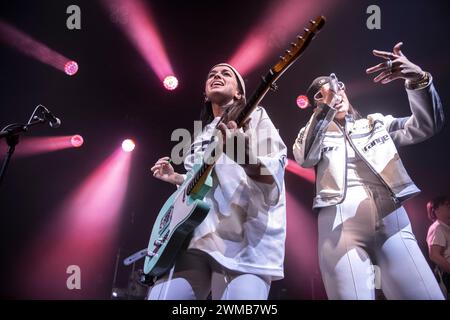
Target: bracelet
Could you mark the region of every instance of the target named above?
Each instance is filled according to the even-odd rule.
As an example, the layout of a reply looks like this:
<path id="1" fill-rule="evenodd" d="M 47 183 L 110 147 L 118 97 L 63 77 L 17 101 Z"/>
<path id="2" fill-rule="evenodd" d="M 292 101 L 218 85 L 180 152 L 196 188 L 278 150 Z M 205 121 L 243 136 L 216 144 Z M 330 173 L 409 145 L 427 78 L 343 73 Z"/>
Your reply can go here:
<path id="1" fill-rule="evenodd" d="M 405 86 L 407 89 L 414 90 L 422 89 L 429 85 L 431 79 L 431 75 L 428 72 L 424 72 L 424 74 L 420 79 L 412 81 L 410 80 L 406 80 L 405 82 Z"/>

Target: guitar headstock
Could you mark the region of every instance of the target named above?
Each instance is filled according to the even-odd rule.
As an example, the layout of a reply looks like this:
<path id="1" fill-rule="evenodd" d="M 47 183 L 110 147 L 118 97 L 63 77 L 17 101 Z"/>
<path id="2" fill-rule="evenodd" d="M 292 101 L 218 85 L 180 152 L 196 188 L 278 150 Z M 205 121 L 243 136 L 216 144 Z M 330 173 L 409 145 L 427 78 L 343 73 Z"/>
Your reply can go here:
<path id="1" fill-rule="evenodd" d="M 326 21 L 324 16 L 319 16 L 315 19 L 310 21 L 309 27 L 304 29 L 304 33 L 300 36 L 297 36 L 297 40 L 291 44 L 290 49 L 286 50 L 286 52 L 272 69 L 275 73 L 279 73 L 285 71 L 302 53 L 310 42 L 314 37 L 324 26 Z"/>

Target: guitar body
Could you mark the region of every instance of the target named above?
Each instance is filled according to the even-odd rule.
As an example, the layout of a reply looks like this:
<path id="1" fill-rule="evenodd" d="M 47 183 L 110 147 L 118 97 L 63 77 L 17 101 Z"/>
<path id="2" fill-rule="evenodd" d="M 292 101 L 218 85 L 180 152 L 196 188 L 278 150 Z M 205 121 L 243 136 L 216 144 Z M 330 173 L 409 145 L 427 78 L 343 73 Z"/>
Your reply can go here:
<path id="1" fill-rule="evenodd" d="M 165 203 L 159 212 L 152 230 L 147 250 L 148 255 L 145 259 L 144 266 L 144 274 L 155 277 L 166 273 L 172 266 L 180 250 L 192 232 L 205 218 L 211 206 L 202 200 L 212 186 L 212 178 L 209 174 L 201 188 L 196 193 L 186 194 L 187 186 L 191 177 L 200 169 L 200 165 L 195 165 L 187 175 L 185 182 L 181 185 L 177 191 L 173 193 Z"/>

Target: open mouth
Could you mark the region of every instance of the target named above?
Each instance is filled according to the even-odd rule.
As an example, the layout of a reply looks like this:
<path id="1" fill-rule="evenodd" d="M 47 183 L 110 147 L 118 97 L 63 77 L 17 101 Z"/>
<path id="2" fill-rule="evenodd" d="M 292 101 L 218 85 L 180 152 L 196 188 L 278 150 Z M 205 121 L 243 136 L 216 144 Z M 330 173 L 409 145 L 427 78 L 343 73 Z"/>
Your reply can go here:
<path id="1" fill-rule="evenodd" d="M 222 87 L 224 86 L 224 83 L 220 81 L 216 80 L 217 81 L 213 81 L 211 84 L 211 88 Z"/>

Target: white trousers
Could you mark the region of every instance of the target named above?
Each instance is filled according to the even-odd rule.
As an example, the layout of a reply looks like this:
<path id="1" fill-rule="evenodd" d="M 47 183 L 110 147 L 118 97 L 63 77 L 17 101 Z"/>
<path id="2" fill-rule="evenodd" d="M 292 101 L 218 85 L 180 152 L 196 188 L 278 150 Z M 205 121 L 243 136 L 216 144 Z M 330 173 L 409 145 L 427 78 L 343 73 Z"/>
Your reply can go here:
<path id="1" fill-rule="evenodd" d="M 416 241 L 409 219 L 405 210 L 402 206 L 396 206 L 385 190 L 369 189 L 365 187 L 352 187 L 347 190 L 346 198 L 343 203 L 334 206 L 322 208 L 319 213 L 318 221 L 319 237 L 319 263 L 326 291 L 329 299 L 375 299 L 375 288 L 382 289 L 384 296 L 388 299 L 443 299 L 442 293 L 435 278 Z"/>
<path id="2" fill-rule="evenodd" d="M 207 298 L 211 292 L 212 300 L 267 300 L 270 288 L 270 278 L 251 274 L 245 274 L 232 271 L 226 270 L 207 254 L 197 250 L 188 250 L 180 255 L 175 264 L 175 268 L 172 276 L 169 274 L 158 280 L 149 290 L 147 298 L 150 300 L 203 300 Z"/>

